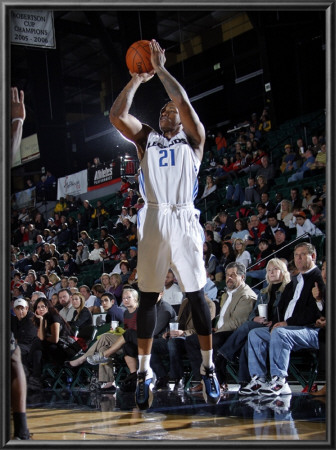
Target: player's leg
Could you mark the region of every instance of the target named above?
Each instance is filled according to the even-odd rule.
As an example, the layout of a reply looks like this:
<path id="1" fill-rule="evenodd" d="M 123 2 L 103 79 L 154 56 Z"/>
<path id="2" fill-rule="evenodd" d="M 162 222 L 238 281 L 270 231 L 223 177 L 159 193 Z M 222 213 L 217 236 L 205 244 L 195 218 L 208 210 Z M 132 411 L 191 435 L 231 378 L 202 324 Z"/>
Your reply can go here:
<path id="1" fill-rule="evenodd" d="M 145 409 L 149 408 L 152 402 L 153 374 L 150 364 L 150 360 L 154 329 L 156 324 L 156 304 L 160 293 L 150 292 L 141 292 L 140 302 L 137 314 L 137 326 L 138 360 L 138 370 L 136 394 L 136 404 L 141 409 Z"/>
<path id="2" fill-rule="evenodd" d="M 202 364 L 200 369 L 203 387 L 203 394 L 206 401 L 216 403 L 220 400 L 220 387 L 216 377 L 213 361 L 212 338 L 212 327 L 210 311 L 204 296 L 204 290 L 202 289 L 198 291 L 186 293 L 190 303 L 194 325 L 198 336 L 202 358 Z"/>
<path id="3" fill-rule="evenodd" d="M 14 427 L 14 439 L 22 440 L 26 440 L 30 438 L 26 417 L 26 395 L 27 389 L 26 382 L 26 378 L 21 360 L 20 348 L 17 346 L 11 356 L 11 398 Z"/>

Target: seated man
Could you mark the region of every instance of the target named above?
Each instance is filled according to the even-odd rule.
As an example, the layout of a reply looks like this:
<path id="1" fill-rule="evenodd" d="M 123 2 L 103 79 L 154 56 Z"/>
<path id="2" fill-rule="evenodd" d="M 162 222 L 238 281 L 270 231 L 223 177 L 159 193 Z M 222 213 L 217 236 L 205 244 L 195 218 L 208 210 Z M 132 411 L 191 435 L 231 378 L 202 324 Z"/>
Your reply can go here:
<path id="1" fill-rule="evenodd" d="M 225 271 L 227 291 L 222 295 L 221 302 L 221 307 L 216 327 L 213 334 L 213 347 L 215 354 L 219 347 L 223 345 L 226 340 L 240 325 L 246 321 L 254 306 L 257 296 L 253 290 L 244 282 L 246 271 L 245 265 L 238 262 L 231 262 L 226 267 Z M 193 378 L 197 381 L 201 379 L 200 373 L 201 357 L 201 351 L 196 335 L 187 336 L 185 344 L 187 352 L 193 371 Z M 202 391 L 202 386 L 199 382 L 196 386 L 190 389 L 191 392 L 197 392 Z"/>
<path id="2" fill-rule="evenodd" d="M 130 371 L 130 375 L 124 381 L 121 387 L 122 390 L 135 390 L 136 389 L 138 348 L 137 341 L 137 332 L 133 329 L 129 329 L 111 346 L 102 352 L 100 352 L 95 354 L 87 361 L 92 364 L 98 364 L 110 362 L 111 360 L 110 356 L 117 352 L 118 350 L 122 349 L 125 361 Z M 168 330 L 169 322 L 175 318 L 175 312 L 172 306 L 168 303 L 162 300 L 162 294 L 161 292 L 156 303 L 157 319 L 154 334 L 154 342 L 161 337 Z"/>
<path id="3" fill-rule="evenodd" d="M 218 350 L 215 360 L 216 372 L 220 385 L 226 381 L 226 369 L 227 361 L 234 362 L 236 356 L 239 357 L 239 368 L 238 377 L 241 388 L 246 386 L 250 378 L 248 367 L 248 357 L 247 352 L 248 348 L 247 341 L 248 335 L 251 329 L 262 327 L 268 327 L 272 323 L 277 321 L 278 306 L 282 293 L 287 285 L 290 281 L 290 274 L 285 263 L 277 258 L 272 258 L 268 263 L 265 270 L 267 286 L 260 291 L 258 295 L 257 301 L 247 321 L 238 327 Z M 267 305 L 267 317 L 260 315 L 258 306 L 261 304 Z"/>
<path id="4" fill-rule="evenodd" d="M 196 331 L 193 324 L 191 310 L 188 299 L 189 298 L 185 298 L 180 306 L 177 320 L 178 324 L 178 330 L 164 333 L 160 339 L 154 340 L 151 355 L 151 366 L 157 378 L 154 388 L 156 390 L 167 388 L 169 379 L 173 379 L 175 383 L 174 390 L 183 389 L 184 385 L 183 380 L 183 358 L 186 354 L 185 343 L 186 336 L 196 335 Z M 210 310 L 211 320 L 215 318 L 216 304 L 205 295 L 206 300 Z M 169 376 L 168 369 L 164 363 L 162 358 L 169 357 Z"/>
<path id="5" fill-rule="evenodd" d="M 248 395 L 259 393 L 263 395 L 276 396 L 284 394 L 290 394 L 291 390 L 286 380 L 288 372 L 291 351 L 296 351 L 308 348 L 319 349 L 318 337 L 319 329 L 314 326 L 315 322 L 322 314 L 323 305 L 316 301 L 312 293 L 313 286 L 318 286 L 323 294 L 325 288 L 320 270 L 316 265 L 316 249 L 311 243 L 303 242 L 296 245 L 294 251 L 294 261 L 299 273 L 286 287 L 279 303 L 279 319 L 269 327 L 256 328 L 250 331 L 248 338 L 248 363 L 251 380 L 246 386 L 240 389 L 239 394 Z M 269 356 L 271 381 L 266 383 L 267 369 L 266 360 Z"/>

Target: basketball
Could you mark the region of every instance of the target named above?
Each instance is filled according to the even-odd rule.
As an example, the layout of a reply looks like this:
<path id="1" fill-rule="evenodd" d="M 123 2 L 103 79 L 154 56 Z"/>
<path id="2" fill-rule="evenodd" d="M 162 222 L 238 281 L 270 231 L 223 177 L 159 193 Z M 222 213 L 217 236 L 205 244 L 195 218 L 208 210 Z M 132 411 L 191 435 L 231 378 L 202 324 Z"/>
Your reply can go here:
<path id="1" fill-rule="evenodd" d="M 128 68 L 131 73 L 137 73 L 139 74 L 144 73 L 148 73 L 153 70 L 150 58 L 151 54 L 149 45 L 150 41 L 146 40 L 139 40 L 131 45 L 128 49 L 126 55 L 126 64 Z"/>

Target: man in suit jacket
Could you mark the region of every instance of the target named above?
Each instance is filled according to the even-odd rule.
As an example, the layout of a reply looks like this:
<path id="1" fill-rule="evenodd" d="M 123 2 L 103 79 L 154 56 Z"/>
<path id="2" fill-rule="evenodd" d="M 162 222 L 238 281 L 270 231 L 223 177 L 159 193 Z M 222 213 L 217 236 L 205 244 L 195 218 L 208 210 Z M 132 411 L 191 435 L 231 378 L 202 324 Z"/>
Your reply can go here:
<path id="1" fill-rule="evenodd" d="M 247 320 L 249 315 L 253 308 L 257 297 L 256 293 L 245 283 L 246 268 L 245 265 L 238 262 L 232 262 L 227 265 L 225 270 L 226 282 L 226 292 L 222 295 L 219 314 L 216 326 L 213 335 L 213 350 L 216 354 L 217 349 L 223 345 L 226 340 L 241 324 Z M 186 338 L 185 346 L 192 367 L 195 380 L 200 380 L 199 370 L 201 363 L 201 351 L 196 335 L 191 335 Z M 197 384 L 191 391 L 196 392 L 202 388 Z"/>

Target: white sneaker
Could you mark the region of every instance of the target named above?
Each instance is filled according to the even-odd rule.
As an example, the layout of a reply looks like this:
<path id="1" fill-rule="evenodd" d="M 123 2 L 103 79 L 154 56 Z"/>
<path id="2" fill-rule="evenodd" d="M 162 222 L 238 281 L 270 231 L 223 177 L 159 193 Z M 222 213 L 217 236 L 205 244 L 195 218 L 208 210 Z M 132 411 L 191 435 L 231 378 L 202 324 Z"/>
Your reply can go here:
<path id="1" fill-rule="evenodd" d="M 278 376 L 274 376 L 268 386 L 264 387 L 259 390 L 259 395 L 273 396 L 276 395 L 276 396 L 281 395 L 287 395 L 292 393 L 290 388 L 287 382 L 285 381 L 281 381 L 279 377 Z"/>
<path id="2" fill-rule="evenodd" d="M 266 382 L 261 381 L 257 375 L 256 374 L 246 386 L 241 388 L 238 392 L 239 395 L 249 395 L 258 394 L 260 389 L 265 388 L 266 388 L 267 384 Z"/>

